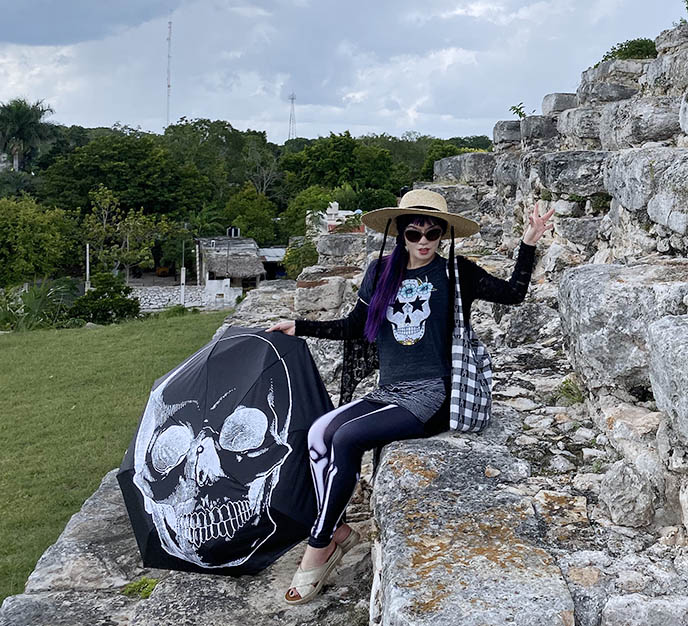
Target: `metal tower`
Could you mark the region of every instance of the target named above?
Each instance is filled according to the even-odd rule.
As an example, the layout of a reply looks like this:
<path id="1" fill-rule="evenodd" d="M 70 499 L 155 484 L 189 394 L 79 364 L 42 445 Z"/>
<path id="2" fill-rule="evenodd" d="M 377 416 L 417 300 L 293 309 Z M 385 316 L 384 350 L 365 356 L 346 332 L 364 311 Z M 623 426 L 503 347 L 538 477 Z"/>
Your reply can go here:
<path id="1" fill-rule="evenodd" d="M 295 107 L 294 103 L 296 98 L 295 93 L 292 92 L 289 97 L 291 104 L 288 135 L 288 140 L 296 138 L 295 123 Z"/>
<path id="2" fill-rule="evenodd" d="M 167 96 L 166 119 L 166 128 L 170 123 L 170 108 L 171 86 L 171 50 L 172 28 L 172 23 L 171 18 L 168 22 L 168 34 L 167 41 L 168 45 L 167 64 Z"/>

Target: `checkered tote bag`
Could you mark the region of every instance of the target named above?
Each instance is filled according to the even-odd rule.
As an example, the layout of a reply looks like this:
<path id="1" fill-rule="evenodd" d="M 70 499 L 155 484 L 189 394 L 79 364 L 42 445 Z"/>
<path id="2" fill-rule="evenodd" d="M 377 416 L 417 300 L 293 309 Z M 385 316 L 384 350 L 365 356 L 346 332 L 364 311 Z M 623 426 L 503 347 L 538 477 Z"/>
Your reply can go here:
<path id="1" fill-rule="evenodd" d="M 492 372 L 491 358 L 485 346 L 479 339 L 470 324 L 464 326 L 464 321 L 458 270 L 458 263 L 455 263 L 455 297 L 454 312 L 455 326 L 452 333 L 452 385 L 450 409 L 450 428 L 465 432 L 479 432 L 487 426 L 491 418 Z"/>

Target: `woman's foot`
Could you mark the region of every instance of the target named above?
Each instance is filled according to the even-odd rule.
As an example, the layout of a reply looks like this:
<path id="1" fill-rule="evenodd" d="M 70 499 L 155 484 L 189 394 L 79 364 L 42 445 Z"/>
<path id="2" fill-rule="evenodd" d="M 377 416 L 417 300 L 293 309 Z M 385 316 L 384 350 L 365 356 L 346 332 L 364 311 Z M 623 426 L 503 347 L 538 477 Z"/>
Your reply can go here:
<path id="1" fill-rule="evenodd" d="M 347 524 L 345 523 L 337 528 L 333 536 L 333 540 L 338 544 L 340 544 L 346 540 L 351 533 L 353 529 Z"/>
<path id="2" fill-rule="evenodd" d="M 315 548 L 308 545 L 300 564 L 301 570 L 305 571 L 317 568 L 325 564 L 338 547 L 334 539 L 329 545 L 324 548 Z M 300 599 L 301 597 L 298 591 L 293 586 L 286 592 L 286 599 L 294 601 Z M 340 536 L 344 534 L 342 532 Z"/>

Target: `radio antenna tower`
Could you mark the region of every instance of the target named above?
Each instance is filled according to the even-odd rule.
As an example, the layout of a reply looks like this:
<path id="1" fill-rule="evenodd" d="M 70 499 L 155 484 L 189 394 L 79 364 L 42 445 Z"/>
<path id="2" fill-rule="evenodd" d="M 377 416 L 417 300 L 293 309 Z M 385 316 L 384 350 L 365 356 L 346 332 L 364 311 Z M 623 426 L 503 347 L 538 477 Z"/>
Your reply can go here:
<path id="1" fill-rule="evenodd" d="M 296 138 L 295 123 L 295 107 L 294 103 L 296 98 L 295 93 L 292 92 L 289 97 L 291 104 L 288 135 L 288 140 Z"/>
<path id="2" fill-rule="evenodd" d="M 168 46 L 167 61 L 167 95 L 166 118 L 166 128 L 170 123 L 170 109 L 171 87 L 171 51 L 172 29 L 172 23 L 171 18 L 168 22 L 168 31 L 167 42 Z"/>

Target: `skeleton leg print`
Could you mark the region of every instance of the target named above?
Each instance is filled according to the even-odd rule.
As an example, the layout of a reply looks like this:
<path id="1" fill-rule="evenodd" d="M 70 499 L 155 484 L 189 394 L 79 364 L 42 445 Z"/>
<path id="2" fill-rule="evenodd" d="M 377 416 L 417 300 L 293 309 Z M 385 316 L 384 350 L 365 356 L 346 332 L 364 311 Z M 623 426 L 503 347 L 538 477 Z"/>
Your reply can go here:
<path id="1" fill-rule="evenodd" d="M 364 451 L 398 440 L 426 436 L 423 423 L 407 410 L 392 404 L 384 405 L 366 400 L 356 400 L 327 413 L 316 420 L 309 430 L 308 437 L 311 470 L 318 501 L 318 515 L 312 528 L 308 544 L 314 547 L 324 547 L 330 544 L 335 530 L 354 492 L 355 487 L 360 477 L 361 462 Z"/>
<path id="2" fill-rule="evenodd" d="M 423 338 L 425 330 L 425 323 L 430 314 L 430 298 L 434 286 L 426 279 L 414 278 L 404 280 L 399 289 L 394 303 L 387 308 L 386 318 L 391 324 L 394 336 L 397 342 L 403 345 L 413 345 Z"/>

